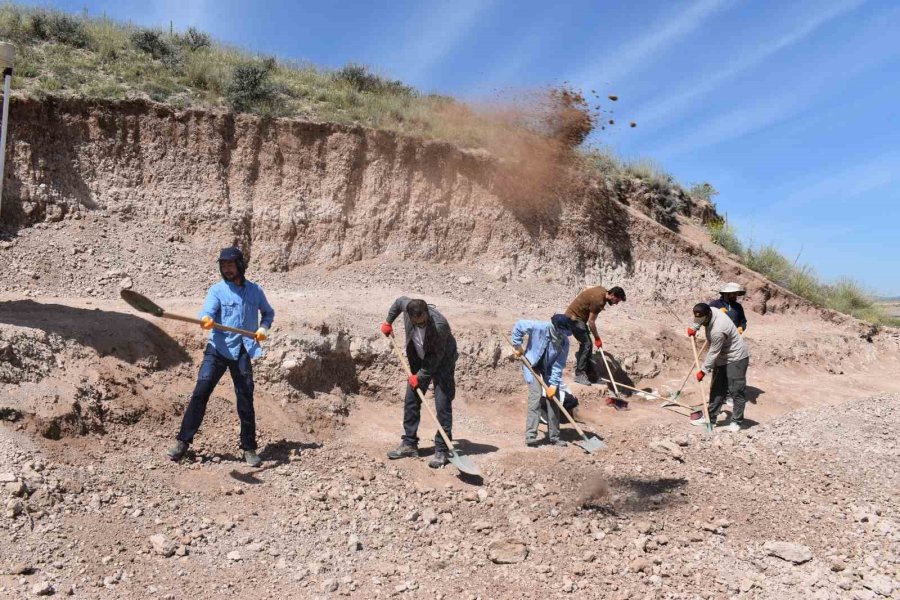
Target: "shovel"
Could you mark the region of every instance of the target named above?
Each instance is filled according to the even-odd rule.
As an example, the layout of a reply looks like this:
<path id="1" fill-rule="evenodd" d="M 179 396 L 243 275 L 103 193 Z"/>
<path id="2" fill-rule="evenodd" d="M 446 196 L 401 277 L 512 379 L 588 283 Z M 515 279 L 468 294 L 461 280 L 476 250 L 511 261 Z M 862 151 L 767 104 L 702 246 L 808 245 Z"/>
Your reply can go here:
<path id="1" fill-rule="evenodd" d="M 607 372 L 611 376 L 609 381 L 612 385 L 615 397 L 614 407 L 618 410 L 627 409 L 628 407 L 628 402 L 622 399 L 615 381 L 604 351 L 602 345 L 599 348 L 601 356 Z"/>
<path id="2" fill-rule="evenodd" d="M 471 458 L 458 453 L 434 413 L 429 406 L 422 391 L 416 387 L 416 391 L 421 401 L 422 405 L 437 425 L 439 431 L 442 438 L 450 453 L 449 462 L 463 473 L 474 476 L 480 476 L 480 471 Z M 393 349 L 407 375 L 412 375 L 410 368 L 395 338 L 391 333 L 390 337 Z"/>
<path id="3" fill-rule="evenodd" d="M 202 325 L 203 322 L 199 319 L 188 317 L 167 312 L 148 298 L 140 294 L 130 290 L 121 290 L 120 294 L 123 300 L 138 311 L 150 314 L 154 316 L 174 320 L 195 324 Z M 218 323 L 213 323 L 213 329 L 235 333 L 255 339 L 256 333 L 250 331 L 226 326 Z"/>
<path id="4" fill-rule="evenodd" d="M 595 436 L 587 436 L 574 419 L 559 401 L 556 394 L 552 398 L 566 418 L 572 425 L 583 440 L 582 448 L 587 452 L 592 454 L 598 450 L 605 448 L 605 443 Z M 539 383 L 546 394 L 547 388 L 542 378 L 534 369 L 524 354 L 518 357 L 528 369 Z M 513 349 L 517 349 L 510 339 L 504 335 L 503 337 Z"/>
<path id="5" fill-rule="evenodd" d="M 702 380 L 698 380 L 698 384 L 701 395 L 702 407 L 703 415 L 707 422 L 706 426 L 707 432 L 712 432 L 714 425 L 709 421 L 708 402 L 708 396 L 704 387 Z M 700 367 L 698 350 L 696 344 L 696 337 L 691 336 L 692 345 L 695 362 L 695 367 L 699 373 Z"/>

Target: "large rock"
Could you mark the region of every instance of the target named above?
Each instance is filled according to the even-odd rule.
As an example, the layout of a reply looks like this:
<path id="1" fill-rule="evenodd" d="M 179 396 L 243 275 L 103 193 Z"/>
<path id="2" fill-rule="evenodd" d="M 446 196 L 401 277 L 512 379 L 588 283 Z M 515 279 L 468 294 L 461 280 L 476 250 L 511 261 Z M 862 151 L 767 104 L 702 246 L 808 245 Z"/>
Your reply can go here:
<path id="1" fill-rule="evenodd" d="M 777 557 L 795 564 L 802 564 L 812 559 L 812 552 L 808 547 L 801 545 L 788 542 L 776 541 L 769 541 L 764 544 L 764 549 L 768 555 Z"/>
<path id="2" fill-rule="evenodd" d="M 156 554 L 166 557 L 170 557 L 176 553 L 177 545 L 163 534 L 156 534 L 149 537 L 149 540 L 153 550 Z"/>
<path id="3" fill-rule="evenodd" d="M 526 544 L 520 540 L 512 539 L 499 539 L 493 541 L 488 547 L 488 556 L 491 561 L 498 564 L 513 564 L 522 562 L 528 557 L 528 550 Z"/>

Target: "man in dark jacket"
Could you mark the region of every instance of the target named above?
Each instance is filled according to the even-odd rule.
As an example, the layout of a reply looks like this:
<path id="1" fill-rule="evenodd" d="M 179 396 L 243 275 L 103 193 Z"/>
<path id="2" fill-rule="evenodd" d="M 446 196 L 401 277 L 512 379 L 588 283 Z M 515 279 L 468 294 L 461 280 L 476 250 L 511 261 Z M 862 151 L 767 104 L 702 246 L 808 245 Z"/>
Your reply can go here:
<path id="1" fill-rule="evenodd" d="M 388 453 L 388 458 L 393 459 L 418 456 L 418 439 L 417 432 L 420 422 L 421 401 L 415 389 L 426 392 L 430 383 L 434 382 L 434 397 L 438 420 L 448 436 L 452 441 L 452 402 L 455 396 L 455 368 L 458 355 L 456 341 L 444 316 L 423 300 L 398 297 L 388 311 L 386 320 L 381 326 L 381 331 L 386 337 L 393 334 L 393 321 L 403 312 L 406 343 L 406 353 L 412 373 L 409 377 L 404 404 L 404 432 L 399 447 Z M 428 465 L 432 468 L 439 468 L 447 464 L 449 450 L 437 431 L 434 437 L 435 453 Z"/>
<path id="2" fill-rule="evenodd" d="M 712 301 L 708 304 L 711 308 L 719 310 L 727 315 L 737 328 L 739 333 L 743 334 L 747 327 L 747 320 L 742 306 L 737 297 L 745 295 L 745 291 L 743 287 L 737 283 L 731 282 L 724 285 L 720 290 L 720 298 Z"/>
<path id="3" fill-rule="evenodd" d="M 176 443 L 166 452 L 173 461 L 182 460 L 202 423 L 210 396 L 224 373 L 230 371 L 237 398 L 237 410 L 240 422 L 240 446 L 247 464 L 254 467 L 262 463 L 256 452 L 257 446 L 253 400 L 254 386 L 251 359 L 262 355 L 260 343 L 266 339 L 275 314 L 261 287 L 245 278 L 245 261 L 242 252 L 236 247 L 221 249 L 218 261 L 222 280 L 210 288 L 200 314 L 203 329 L 211 331 L 199 371 L 195 388 L 183 417 Z M 256 332 L 253 338 L 212 328 L 215 323 Z"/>

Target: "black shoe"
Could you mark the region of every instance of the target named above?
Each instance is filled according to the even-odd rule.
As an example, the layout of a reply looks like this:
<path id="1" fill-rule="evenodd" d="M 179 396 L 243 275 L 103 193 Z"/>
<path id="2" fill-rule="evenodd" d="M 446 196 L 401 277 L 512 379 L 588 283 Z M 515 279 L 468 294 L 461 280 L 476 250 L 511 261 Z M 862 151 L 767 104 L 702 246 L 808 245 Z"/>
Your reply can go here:
<path id="1" fill-rule="evenodd" d="M 434 469 L 441 468 L 449 463 L 448 455 L 446 451 L 442 450 L 436 450 L 431 460 L 429 461 L 428 466 Z"/>
<path id="2" fill-rule="evenodd" d="M 188 449 L 189 449 L 189 445 L 184 441 L 178 440 L 174 445 L 167 450 L 167 456 L 173 461 L 177 462 L 181 460 L 185 455 Z"/>
<path id="3" fill-rule="evenodd" d="M 244 459 L 247 465 L 251 467 L 258 467 L 262 464 L 262 459 L 258 455 L 255 450 L 244 450 Z"/>
<path id="4" fill-rule="evenodd" d="M 550 444 L 556 446 L 560 447 L 564 447 L 568 446 L 568 442 L 565 441 L 560 439 L 556 439 L 558 440 L 550 440 Z"/>
<path id="5" fill-rule="evenodd" d="M 418 457 L 418 447 L 405 443 L 401 443 L 396 449 L 388 452 L 387 455 L 389 459 L 394 460 L 403 458 Z"/>

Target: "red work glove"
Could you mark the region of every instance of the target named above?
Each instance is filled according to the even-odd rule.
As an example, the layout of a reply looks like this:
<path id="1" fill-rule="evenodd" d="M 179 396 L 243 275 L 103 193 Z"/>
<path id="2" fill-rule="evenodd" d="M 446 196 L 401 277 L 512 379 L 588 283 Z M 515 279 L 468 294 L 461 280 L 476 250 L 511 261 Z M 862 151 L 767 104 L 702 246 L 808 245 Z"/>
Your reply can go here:
<path id="1" fill-rule="evenodd" d="M 408 376 L 408 383 L 412 388 L 417 389 L 419 386 L 417 375 L 413 374 L 412 374 Z"/>
<path id="2" fill-rule="evenodd" d="M 595 348 L 599 349 L 602 348 L 602 341 L 599 337 L 594 340 L 594 344 Z"/>
<path id="3" fill-rule="evenodd" d="M 688 327 L 687 330 L 687 334 L 689 337 L 693 337 L 696 336 L 697 331 L 693 328 L 692 327 Z"/>
<path id="4" fill-rule="evenodd" d="M 393 332 L 393 330 L 392 325 L 386 322 L 385 322 L 381 324 L 380 329 L 383 335 L 387 337 L 391 336 Z"/>
<path id="5" fill-rule="evenodd" d="M 705 373 L 701 370 L 696 373 L 696 378 L 698 382 L 702 381 L 705 376 Z"/>

